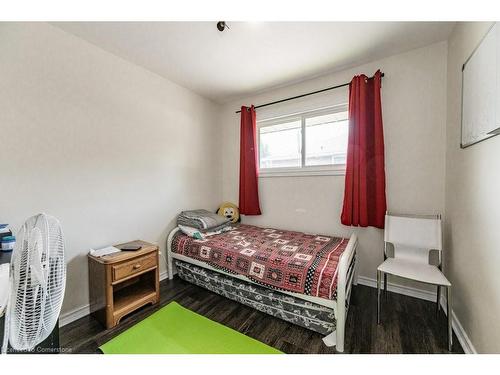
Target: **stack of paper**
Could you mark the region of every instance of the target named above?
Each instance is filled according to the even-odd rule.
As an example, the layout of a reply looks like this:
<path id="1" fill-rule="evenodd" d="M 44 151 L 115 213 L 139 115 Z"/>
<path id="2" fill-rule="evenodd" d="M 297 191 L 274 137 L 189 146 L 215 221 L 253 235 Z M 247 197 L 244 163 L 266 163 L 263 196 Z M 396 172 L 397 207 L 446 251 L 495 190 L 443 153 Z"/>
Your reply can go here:
<path id="1" fill-rule="evenodd" d="M 96 250 L 92 249 L 90 249 L 90 253 L 91 255 L 96 257 L 100 257 L 121 251 L 121 250 L 117 248 L 112 246 L 109 246 L 104 248 Z"/>

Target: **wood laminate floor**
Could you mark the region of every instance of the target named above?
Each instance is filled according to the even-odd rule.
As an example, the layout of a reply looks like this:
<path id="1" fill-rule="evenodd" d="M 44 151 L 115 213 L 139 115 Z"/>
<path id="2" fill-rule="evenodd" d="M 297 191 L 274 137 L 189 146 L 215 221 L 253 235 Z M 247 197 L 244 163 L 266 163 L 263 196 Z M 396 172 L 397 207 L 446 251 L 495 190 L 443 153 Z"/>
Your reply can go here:
<path id="1" fill-rule="evenodd" d="M 99 353 L 98 347 L 171 301 L 175 301 L 189 309 L 287 353 L 335 353 L 335 349 L 327 347 L 322 342 L 322 335 L 273 317 L 223 297 L 175 277 L 172 281 L 165 280 L 161 282 L 161 302 L 155 306 L 147 306 L 123 319 L 117 327 L 106 331 L 91 315 L 84 317 L 61 328 L 60 333 L 61 346 L 69 353 Z M 382 325 L 376 325 L 376 289 L 358 285 L 353 288 L 351 304 L 348 314 L 346 332 L 345 353 L 449 353 L 447 349 L 447 319 L 442 311 L 436 316 L 435 303 L 389 292 L 382 306 Z M 454 334 L 453 353 L 464 353 Z"/>

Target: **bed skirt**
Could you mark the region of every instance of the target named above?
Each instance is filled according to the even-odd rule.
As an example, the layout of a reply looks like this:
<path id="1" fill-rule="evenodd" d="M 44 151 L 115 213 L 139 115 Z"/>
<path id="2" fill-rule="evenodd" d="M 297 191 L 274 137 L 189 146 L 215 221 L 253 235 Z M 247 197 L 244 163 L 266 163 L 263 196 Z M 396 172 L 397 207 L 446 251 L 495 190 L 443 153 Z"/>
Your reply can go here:
<path id="1" fill-rule="evenodd" d="M 311 330 L 325 335 L 330 333 L 336 329 L 336 323 L 333 309 L 329 308 L 272 290 L 264 287 L 240 280 L 191 264 L 181 261 L 175 260 L 178 275 L 184 280 L 207 289 L 211 291 L 265 313 Z"/>

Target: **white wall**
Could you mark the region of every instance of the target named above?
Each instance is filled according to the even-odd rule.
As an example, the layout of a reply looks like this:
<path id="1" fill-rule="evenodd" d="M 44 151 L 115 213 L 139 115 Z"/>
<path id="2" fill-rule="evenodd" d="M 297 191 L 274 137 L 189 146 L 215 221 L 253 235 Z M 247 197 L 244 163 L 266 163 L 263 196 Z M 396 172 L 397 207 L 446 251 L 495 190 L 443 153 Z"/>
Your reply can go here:
<path id="1" fill-rule="evenodd" d="M 87 249 L 139 238 L 159 243 L 163 250 L 168 229 L 173 226 L 176 215 L 181 209 L 197 207 L 215 208 L 221 201 L 221 174 L 219 159 L 216 115 L 219 109 L 217 105 L 173 83 L 104 51 L 55 27 L 41 23 L 0 23 L 0 143 L 1 180 L 0 220 L 18 228 L 26 218 L 39 212 L 46 212 L 60 218 L 66 238 L 68 268 L 67 289 L 62 312 L 67 312 L 88 304 Z"/>
<path id="2" fill-rule="evenodd" d="M 385 140 L 388 209 L 395 212 L 428 213 L 444 213 L 445 137 L 446 111 L 446 67 L 447 43 L 443 42 L 353 68 L 239 100 L 224 105 L 221 120 L 223 128 L 223 199 L 238 203 L 239 148 L 239 116 L 233 112 L 242 105 L 260 104 L 350 81 L 353 75 L 360 73 L 371 75 L 379 68 L 385 73 L 382 86 L 382 98 Z M 360 243 L 360 276 L 375 278 L 376 268 L 383 258 L 383 231 L 372 228 L 355 229 L 341 225 L 340 220 L 345 176 L 259 178 L 259 188 L 263 215 L 259 217 L 244 217 L 243 222 L 311 232 L 348 236 L 354 229 L 358 234 Z M 259 110 L 257 115 L 259 119 L 303 108 L 311 109 L 342 102 L 347 103 L 347 89 L 338 90 Z"/>
<path id="3" fill-rule="evenodd" d="M 500 226 L 500 137 L 495 137 L 465 149 L 460 149 L 461 99 L 462 66 L 489 28 L 492 23 L 458 23 L 450 37 L 448 54 L 447 113 L 446 198 L 446 240 L 448 255 L 445 259 L 446 270 L 450 274 L 454 289 L 453 308 L 476 350 L 481 353 L 500 353 L 500 321 L 497 316 L 500 311 L 500 273 L 498 269 L 500 262 Z"/>

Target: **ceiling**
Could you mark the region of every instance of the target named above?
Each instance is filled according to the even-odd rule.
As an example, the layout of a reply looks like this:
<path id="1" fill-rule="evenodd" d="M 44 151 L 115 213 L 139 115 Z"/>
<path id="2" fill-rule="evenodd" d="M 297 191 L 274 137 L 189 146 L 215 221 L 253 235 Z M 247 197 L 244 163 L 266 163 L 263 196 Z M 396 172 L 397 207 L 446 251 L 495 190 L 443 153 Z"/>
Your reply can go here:
<path id="1" fill-rule="evenodd" d="M 59 22 L 52 24 L 108 51 L 173 81 L 203 96 L 220 103 L 289 83 L 298 81 L 329 72 L 358 65 L 447 39 L 454 25 L 450 22 L 227 22 L 230 29 L 220 33 L 216 27 L 216 22 Z"/>

